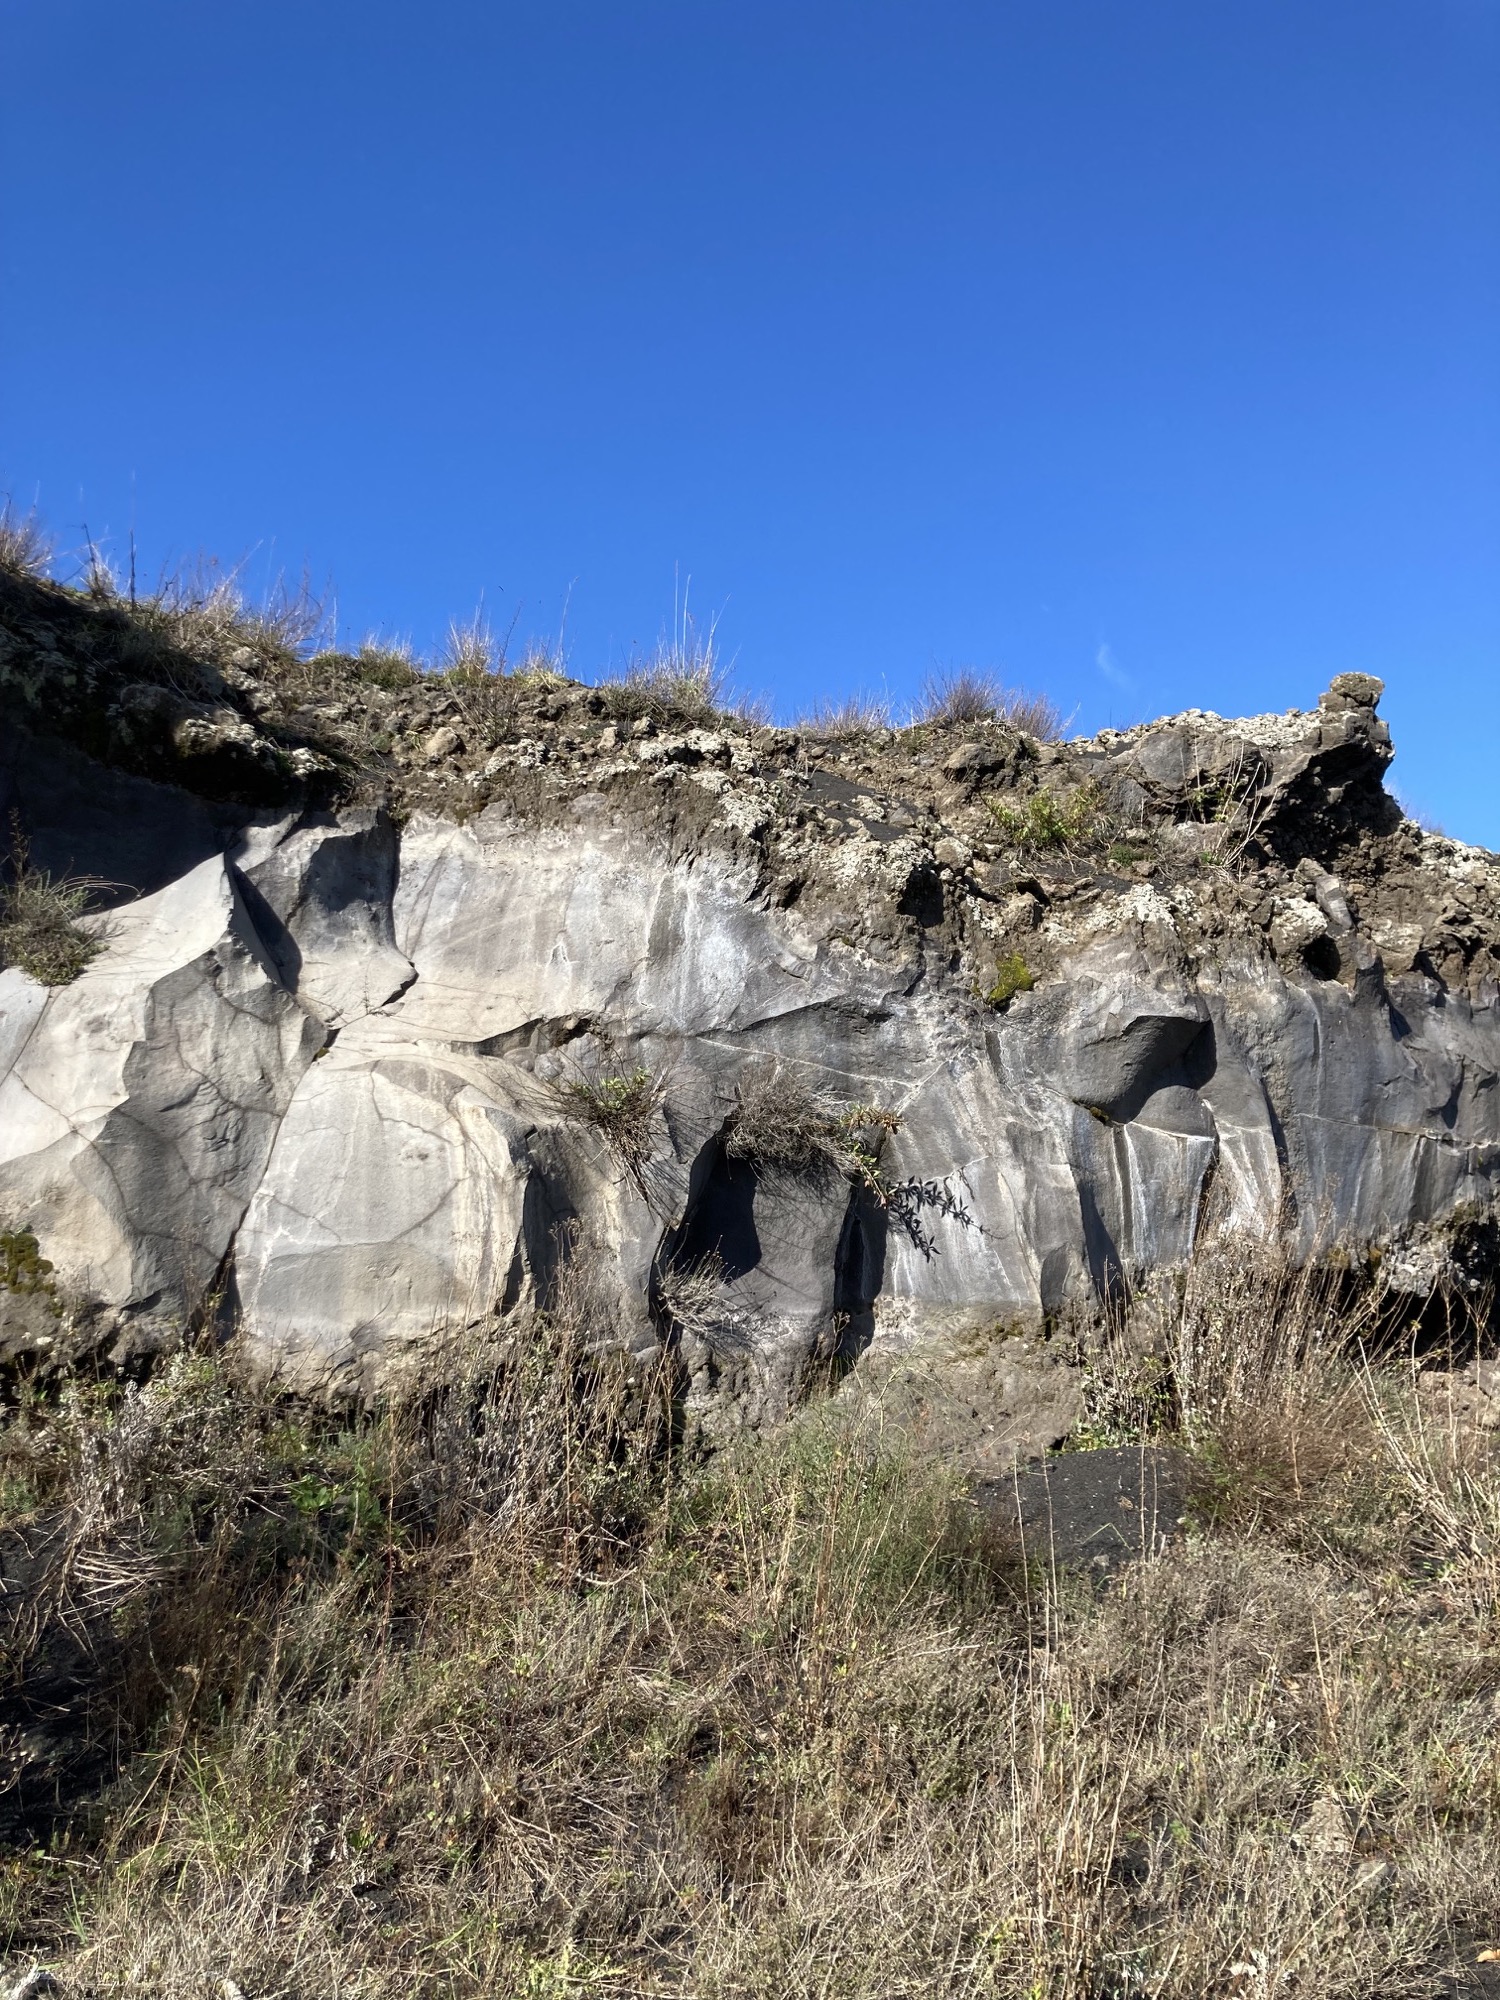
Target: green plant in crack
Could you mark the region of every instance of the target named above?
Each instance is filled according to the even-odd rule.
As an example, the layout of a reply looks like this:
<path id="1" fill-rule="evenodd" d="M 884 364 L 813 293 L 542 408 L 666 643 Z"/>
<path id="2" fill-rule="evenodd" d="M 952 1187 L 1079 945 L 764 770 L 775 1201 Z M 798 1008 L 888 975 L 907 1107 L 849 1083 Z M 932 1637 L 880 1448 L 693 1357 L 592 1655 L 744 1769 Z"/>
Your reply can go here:
<path id="1" fill-rule="evenodd" d="M 1152 848 L 1143 841 L 1123 839 L 1111 843 L 1107 851 L 1107 857 L 1111 864 L 1117 867 L 1128 868 L 1153 858 Z"/>
<path id="2" fill-rule="evenodd" d="M 1104 830 L 1106 816 L 1103 798 L 1097 785 L 1088 782 L 1063 797 L 1044 789 L 1034 792 L 1019 805 L 996 798 L 986 799 L 986 807 L 1006 843 L 1021 851 L 1064 850 L 1097 840 Z"/>

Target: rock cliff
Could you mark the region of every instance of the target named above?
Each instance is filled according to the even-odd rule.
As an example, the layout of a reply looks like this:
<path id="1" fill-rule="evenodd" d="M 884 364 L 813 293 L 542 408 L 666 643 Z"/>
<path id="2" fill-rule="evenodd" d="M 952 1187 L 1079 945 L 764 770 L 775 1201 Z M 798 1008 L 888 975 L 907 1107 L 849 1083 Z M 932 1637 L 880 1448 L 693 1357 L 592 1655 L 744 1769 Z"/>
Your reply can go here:
<path id="1" fill-rule="evenodd" d="M 141 1351 L 212 1311 L 257 1364 L 310 1393 L 365 1393 L 430 1376 L 455 1337 L 488 1338 L 545 1298 L 562 1255 L 584 1270 L 632 1346 L 678 1345 L 695 1402 L 723 1423 L 773 1415 L 813 1356 L 882 1361 L 1001 1325 L 1020 1330 L 1188 1255 L 1206 1218 L 1318 1252 L 1374 1254 L 1418 1291 L 1445 1269 L 1472 1283 L 1500 1175 L 1500 861 L 1405 821 L 1381 783 L 1391 752 L 1373 679 L 1340 676 L 1311 712 L 1228 721 L 1198 712 L 1070 743 L 1036 741 L 998 717 L 829 736 L 714 713 L 688 677 L 584 687 L 553 673 L 419 675 L 383 657 L 297 655 L 256 633 L 146 635 L 119 601 L 12 577 L 0 588 L 0 803 L 35 869 L 96 879 L 95 956 L 69 985 L 43 986 L 19 963 L 0 971 L 0 1228 L 13 1250 L 0 1308 L 4 1352 Z"/>

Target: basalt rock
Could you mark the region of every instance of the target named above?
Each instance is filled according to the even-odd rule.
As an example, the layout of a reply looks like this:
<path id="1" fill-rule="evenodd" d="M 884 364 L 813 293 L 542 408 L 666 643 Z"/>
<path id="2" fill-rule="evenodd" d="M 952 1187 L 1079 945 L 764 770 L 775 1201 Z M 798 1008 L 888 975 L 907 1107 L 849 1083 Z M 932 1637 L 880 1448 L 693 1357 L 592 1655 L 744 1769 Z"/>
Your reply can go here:
<path id="1" fill-rule="evenodd" d="M 1500 861 L 1405 822 L 1380 783 L 1391 752 L 1370 679 L 1340 676 L 1314 712 L 1227 722 L 1202 713 L 1059 746 L 1023 739 L 1003 721 L 873 734 L 842 746 L 738 721 L 628 715 L 607 691 L 520 677 L 486 693 L 490 737 L 437 678 L 382 698 L 389 748 L 330 742 L 355 777 L 346 801 L 246 802 L 109 766 L 110 740 L 46 734 L 39 700 L 0 769 L 40 864 L 107 877 L 101 952 L 72 986 L 47 990 L 16 966 L 0 974 L 0 1227 L 33 1231 L 65 1308 L 110 1331 L 181 1326 L 213 1306 L 255 1365 L 308 1393 L 363 1394 L 431 1379 L 460 1342 L 493 1339 L 547 1298 L 564 1255 L 582 1264 L 631 1347 L 677 1346 L 695 1405 L 718 1423 L 766 1421 L 818 1361 L 911 1388 L 930 1356 L 939 1431 L 954 1400 L 993 1398 L 988 1466 L 1049 1441 L 1074 1404 L 1037 1336 L 1052 1316 L 1188 1256 L 1207 1216 L 1260 1237 L 1286 1232 L 1302 1256 L 1420 1242 L 1436 1283 L 1448 1232 L 1479 1243 L 1500 1187 Z M 729 1147 L 747 1081 L 773 1067 L 859 1147 L 803 1176 Z"/>

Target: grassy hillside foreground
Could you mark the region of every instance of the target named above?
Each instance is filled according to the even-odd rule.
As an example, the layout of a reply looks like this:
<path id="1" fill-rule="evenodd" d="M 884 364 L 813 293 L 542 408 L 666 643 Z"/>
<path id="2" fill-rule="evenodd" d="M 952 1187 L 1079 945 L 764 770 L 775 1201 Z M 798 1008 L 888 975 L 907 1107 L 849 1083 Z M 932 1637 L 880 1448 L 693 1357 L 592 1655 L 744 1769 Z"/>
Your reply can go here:
<path id="1" fill-rule="evenodd" d="M 21 1393 L 0 1435 L 8 1596 L 2 1755 L 13 1783 L 0 1908 L 12 1979 L 40 1960 L 70 1995 L 654 1995 L 1337 1996 L 1480 1992 L 1500 1933 L 1500 1458 L 1401 1353 L 1365 1359 L 1371 1300 L 1332 1314 L 1333 1283 L 1218 1256 L 1156 1302 L 1153 1339 L 1095 1344 L 1088 1441 L 1170 1434 L 1190 1452 L 1199 1494 L 1196 1528 L 1165 1555 L 1092 1584 L 1019 1547 L 947 1476 L 820 1395 L 784 1430 L 695 1463 L 672 1446 L 669 1383 L 630 1381 L 592 1346 L 581 1287 L 527 1335 L 505 1377 L 404 1415 L 322 1420 L 244 1385 L 215 1353 L 183 1351 L 140 1388 L 95 1381 Z"/>

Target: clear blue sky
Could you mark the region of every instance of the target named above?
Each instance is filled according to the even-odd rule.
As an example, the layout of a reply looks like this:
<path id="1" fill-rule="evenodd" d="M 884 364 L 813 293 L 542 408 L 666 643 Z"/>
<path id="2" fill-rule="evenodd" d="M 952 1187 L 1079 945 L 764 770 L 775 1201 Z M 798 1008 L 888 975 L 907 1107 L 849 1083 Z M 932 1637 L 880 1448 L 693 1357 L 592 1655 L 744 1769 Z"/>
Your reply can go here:
<path id="1" fill-rule="evenodd" d="M 497 626 L 566 633 L 573 670 L 590 677 L 658 637 L 682 575 L 751 687 L 786 713 L 860 686 L 907 698 L 930 668 L 971 662 L 1048 691 L 1083 729 L 1198 704 L 1228 712 L 1310 703 L 1338 670 L 1384 675 L 1403 795 L 1454 833 L 1500 846 L 1500 0 L 752 0 L 468 0 L 0 0 L 0 482 L 76 544 L 83 524 L 123 555 L 133 518 L 144 568 L 203 549 L 332 580 L 345 636 L 380 627 L 427 645 L 481 597 Z"/>

